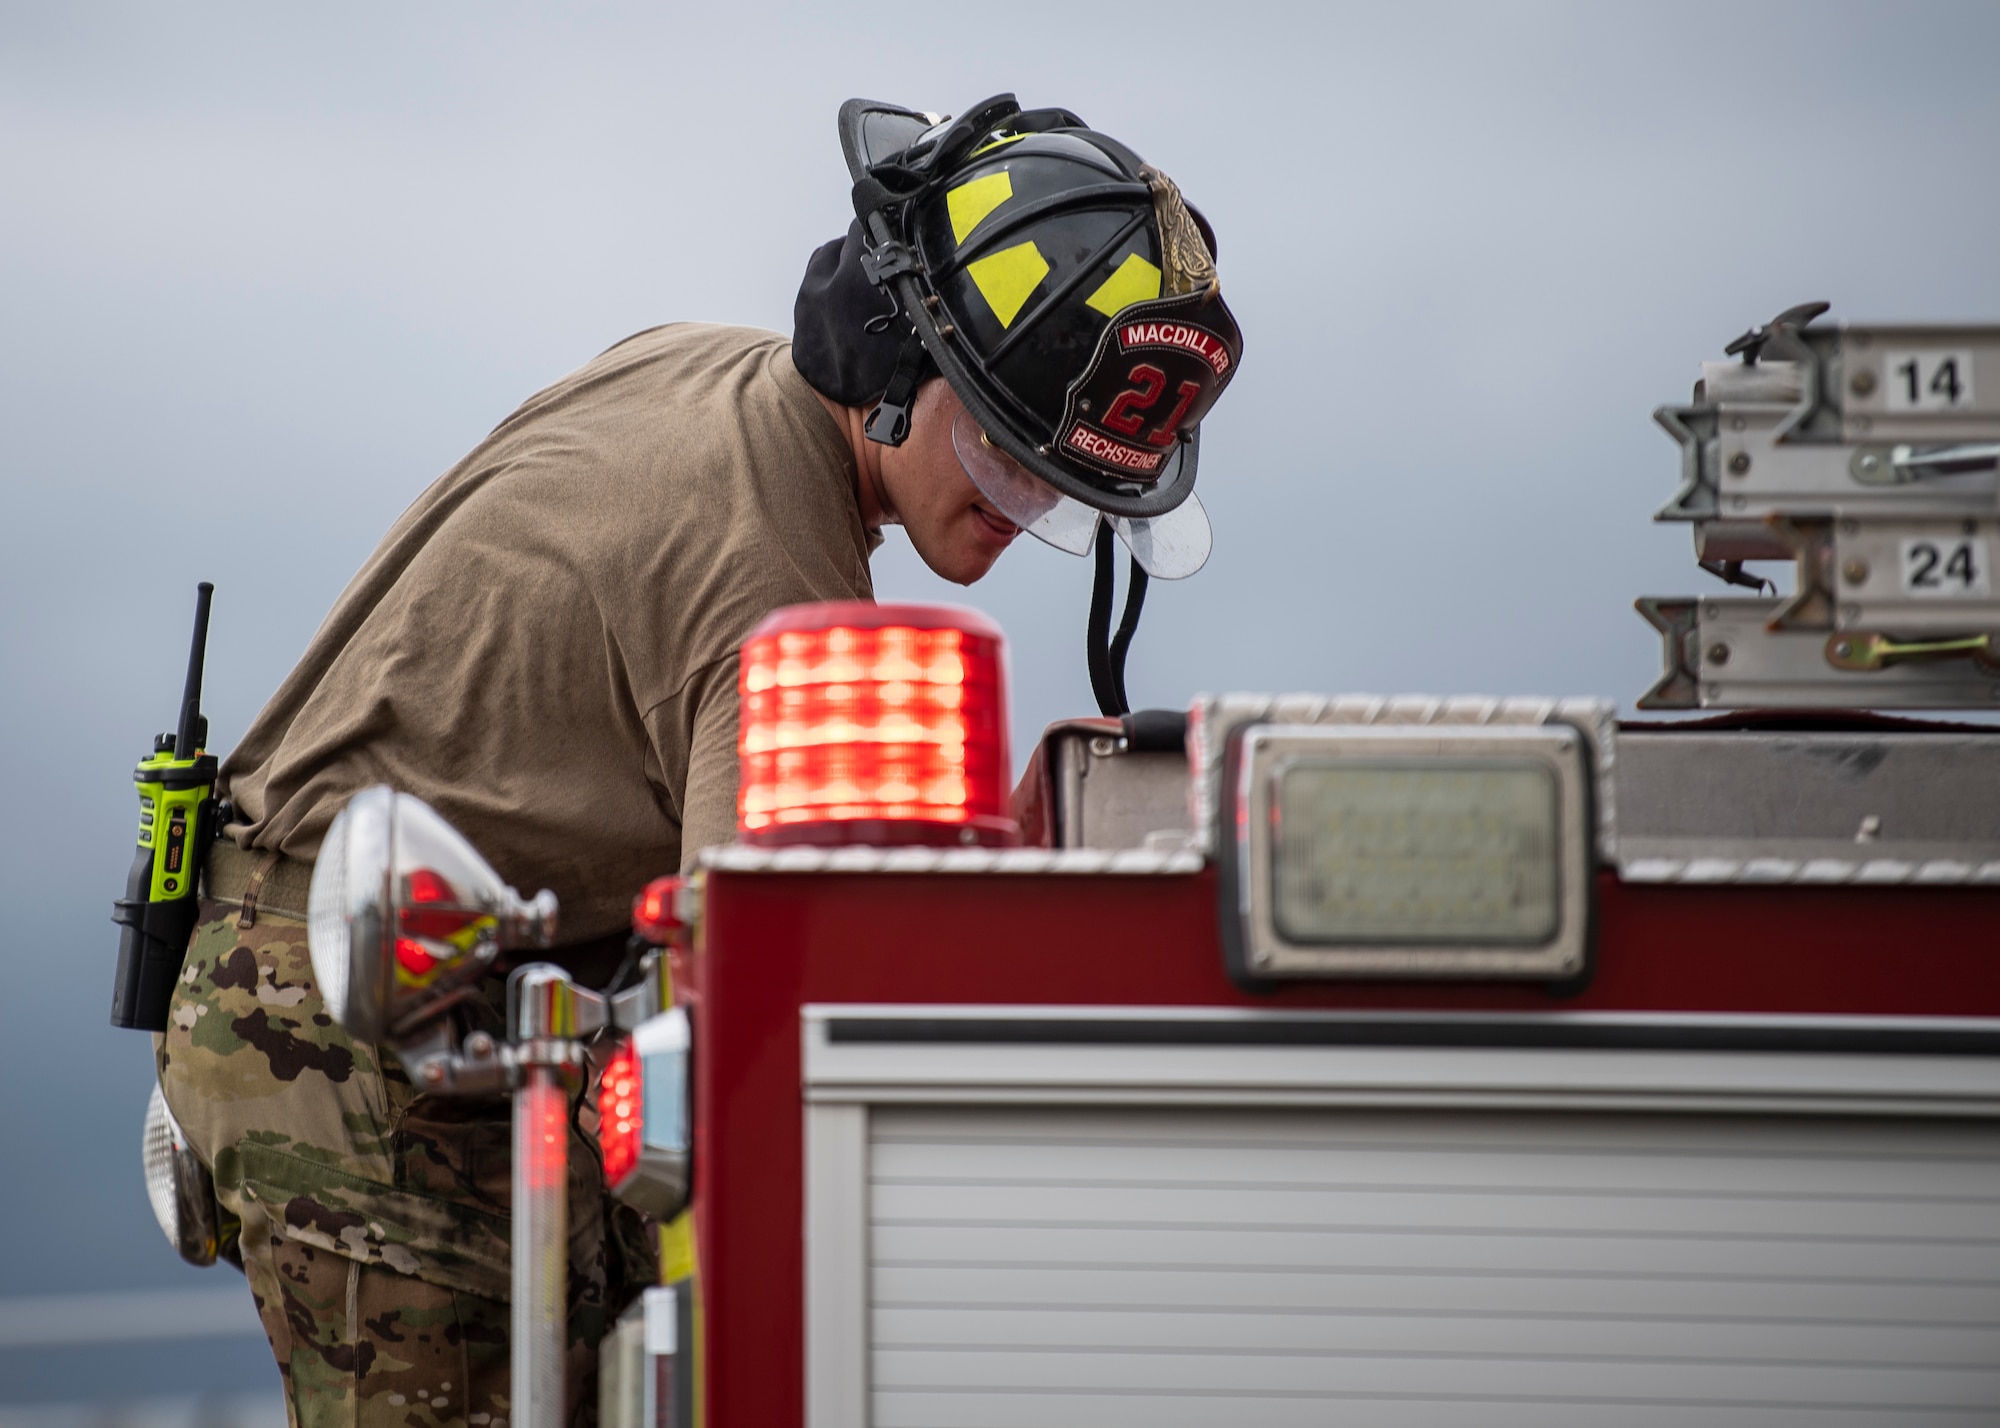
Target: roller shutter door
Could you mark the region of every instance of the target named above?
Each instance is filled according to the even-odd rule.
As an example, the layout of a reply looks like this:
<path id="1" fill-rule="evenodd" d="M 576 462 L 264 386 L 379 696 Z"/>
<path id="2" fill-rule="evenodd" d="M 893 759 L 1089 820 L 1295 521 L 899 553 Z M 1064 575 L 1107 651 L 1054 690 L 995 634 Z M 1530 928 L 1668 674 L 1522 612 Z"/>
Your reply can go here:
<path id="1" fill-rule="evenodd" d="M 1132 1425 L 1758 1425 L 2000 1424 L 2000 1129 L 1994 1122 L 1530 1113 L 876 1108 L 868 1130 L 870 1401 L 880 1428 Z"/>

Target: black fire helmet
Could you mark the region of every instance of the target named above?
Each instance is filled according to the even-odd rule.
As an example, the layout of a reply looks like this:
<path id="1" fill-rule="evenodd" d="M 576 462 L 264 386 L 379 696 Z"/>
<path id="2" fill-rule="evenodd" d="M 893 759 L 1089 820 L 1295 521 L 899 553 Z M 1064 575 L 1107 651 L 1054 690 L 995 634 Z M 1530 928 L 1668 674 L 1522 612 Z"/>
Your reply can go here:
<path id="1" fill-rule="evenodd" d="M 1198 425 L 1241 361 L 1241 332 L 1221 297 L 1212 256 L 1213 236 L 1164 174 L 1066 109 L 1022 110 L 1012 95 L 1000 95 L 949 123 L 893 105 L 853 99 L 841 107 L 839 125 L 860 231 L 849 235 L 865 277 L 881 291 L 876 332 L 903 338 L 869 435 L 894 444 L 905 435 L 914 388 L 933 369 L 944 376 L 991 442 L 1058 491 L 1111 516 L 1144 519 L 1172 511 L 1191 494 L 1198 464 Z"/>

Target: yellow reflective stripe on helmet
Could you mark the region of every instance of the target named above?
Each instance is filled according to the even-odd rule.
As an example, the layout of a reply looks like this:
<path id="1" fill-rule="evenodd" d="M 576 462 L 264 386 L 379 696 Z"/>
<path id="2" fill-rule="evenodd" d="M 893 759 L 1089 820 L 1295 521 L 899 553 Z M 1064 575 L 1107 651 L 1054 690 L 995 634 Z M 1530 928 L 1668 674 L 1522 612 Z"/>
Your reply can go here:
<path id="1" fill-rule="evenodd" d="M 1108 317 L 1115 317 L 1120 310 L 1133 303 L 1152 300 L 1161 296 L 1162 270 L 1136 253 L 1128 254 L 1116 270 L 1086 300 L 1086 305 Z"/>
<path id="2" fill-rule="evenodd" d="M 1003 328 L 1008 327 L 1036 288 L 1049 273 L 1050 267 L 1032 240 L 994 253 L 968 264 L 966 271 L 991 307 Z"/>
<path id="3" fill-rule="evenodd" d="M 1011 177 L 1006 170 L 969 181 L 949 191 L 946 196 L 948 213 L 955 241 L 961 245 L 980 222 L 1012 197 Z"/>
<path id="4" fill-rule="evenodd" d="M 968 158 L 977 158 L 998 149 L 1029 137 L 1026 133 L 1004 134 L 994 139 L 972 151 Z"/>

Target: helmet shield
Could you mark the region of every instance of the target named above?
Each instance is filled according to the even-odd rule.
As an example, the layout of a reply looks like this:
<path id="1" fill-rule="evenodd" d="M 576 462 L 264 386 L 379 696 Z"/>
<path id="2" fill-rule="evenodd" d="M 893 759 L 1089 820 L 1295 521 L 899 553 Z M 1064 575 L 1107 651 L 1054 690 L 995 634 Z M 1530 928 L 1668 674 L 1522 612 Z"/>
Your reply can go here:
<path id="1" fill-rule="evenodd" d="M 1199 498 L 1191 493 L 1185 502 L 1161 517 L 1135 519 L 1108 517 L 1115 532 L 1150 578 L 1169 581 L 1183 579 L 1200 571 L 1212 548 L 1212 530 Z"/>
<path id="2" fill-rule="evenodd" d="M 1003 516 L 1045 543 L 1074 556 L 1090 552 L 1100 520 L 1109 519 L 1114 530 L 1150 577 L 1174 581 L 1196 573 L 1206 561 L 1212 542 L 1210 525 L 1198 498 L 1192 494 L 1174 510 L 1155 518 L 1103 517 L 1096 509 L 1065 495 L 1031 473 L 987 439 L 969 413 L 962 410 L 954 417 L 953 444 L 961 465 L 972 482 Z"/>
<path id="3" fill-rule="evenodd" d="M 1099 511 L 1055 490 L 990 441 L 969 413 L 961 409 L 954 418 L 953 445 L 961 465 L 975 486 L 1001 514 L 1028 533 L 1068 554 L 1083 555 L 1090 551 L 1100 517 Z"/>

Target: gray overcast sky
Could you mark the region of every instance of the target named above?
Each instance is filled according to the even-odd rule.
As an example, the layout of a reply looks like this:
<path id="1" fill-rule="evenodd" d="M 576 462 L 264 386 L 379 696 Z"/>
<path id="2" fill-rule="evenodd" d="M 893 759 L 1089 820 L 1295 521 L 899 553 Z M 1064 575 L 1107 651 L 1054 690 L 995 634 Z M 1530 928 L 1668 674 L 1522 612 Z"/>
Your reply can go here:
<path id="1" fill-rule="evenodd" d="M 0 824 L 0 954 L 11 1026 L 0 1042 L 0 1294 L 217 1282 L 177 1266 L 148 1219 L 135 1165 L 148 1047 L 104 1025 L 113 940 L 107 913 L 132 845 L 131 765 L 175 709 L 195 580 L 218 582 L 208 698 L 218 748 L 232 744 L 394 515 L 527 394 L 637 328 L 686 317 L 785 327 L 805 255 L 848 217 L 833 112 L 857 93 L 949 112 L 1001 89 L 1075 109 L 1170 171 L 1218 227 L 1223 281 L 1248 337 L 1243 374 L 1207 426 L 1201 491 L 1217 529 L 1215 558 L 1195 580 L 1156 589 L 1132 657 L 1134 699 L 1171 706 L 1206 688 L 1638 695 L 1659 661 L 1632 598 L 1701 588 L 1684 531 L 1647 524 L 1676 483 L 1676 451 L 1648 419 L 1742 328 L 1804 299 L 1831 299 L 1837 317 L 2000 320 L 1999 7 L 1989 4 L 1097 5 L 1027 1 L 991 6 L 34 5 L 14 0 L 0 14 L 0 675 L 13 745 L 13 815 Z M 1024 541 L 972 592 L 943 586 L 894 534 L 875 564 L 882 598 L 967 599 L 1000 619 L 1013 640 L 1018 747 L 1049 719 L 1091 708 L 1080 645 L 1089 565 Z"/>

